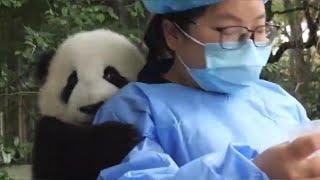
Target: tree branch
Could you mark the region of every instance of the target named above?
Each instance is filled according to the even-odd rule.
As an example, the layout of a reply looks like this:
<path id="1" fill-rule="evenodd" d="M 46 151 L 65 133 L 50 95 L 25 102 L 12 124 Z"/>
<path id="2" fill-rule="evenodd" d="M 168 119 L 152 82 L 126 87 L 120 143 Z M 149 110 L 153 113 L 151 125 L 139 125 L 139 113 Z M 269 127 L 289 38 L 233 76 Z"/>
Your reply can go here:
<path id="1" fill-rule="evenodd" d="M 303 8 L 305 16 L 309 30 L 309 36 L 308 40 L 304 43 L 303 44 L 303 48 L 308 49 L 312 47 L 313 46 L 317 46 L 317 43 L 319 39 L 317 36 L 317 33 L 319 29 L 320 13 L 320 11 L 317 7 L 318 13 L 317 18 L 314 20 L 310 12 L 310 8 L 315 8 L 315 7 L 310 5 L 308 1 L 303 1 Z M 286 42 L 280 45 L 279 48 L 276 53 L 271 55 L 268 62 L 270 63 L 274 63 L 279 61 L 283 54 L 284 52 L 285 54 L 286 50 L 296 48 L 296 44 L 292 41 L 288 41 L 290 42 Z M 286 12 L 292 12 L 293 9 L 290 10 L 292 11 L 288 10 Z M 296 10 L 301 8 L 293 8 L 296 9 Z M 281 12 L 285 12 L 286 11 L 283 11 Z"/>
<path id="2" fill-rule="evenodd" d="M 312 8 L 317 11 L 320 11 L 320 8 L 310 4 L 306 1 L 302 2 L 304 3 L 307 2 L 308 4 L 307 6 L 299 7 L 292 8 L 281 11 L 272 11 L 270 10 L 271 6 L 268 6 L 270 11 L 269 12 L 270 15 L 269 18 L 272 19 L 274 15 L 279 15 L 291 13 L 298 11 L 303 11 L 307 9 Z M 268 11 L 268 8 L 267 9 Z"/>
<path id="3" fill-rule="evenodd" d="M 0 94 L 0 98 L 2 96 L 12 96 L 21 95 L 19 96 L 28 95 L 35 95 L 39 93 L 40 92 L 34 91 L 22 91 L 18 92 L 10 93 Z"/>
<path id="4" fill-rule="evenodd" d="M 305 10 L 305 7 L 297 7 L 295 8 L 288 9 L 281 11 L 274 11 L 272 12 L 274 16 L 275 15 L 277 14 L 278 15 L 290 13 L 297 11 L 300 11 Z"/>

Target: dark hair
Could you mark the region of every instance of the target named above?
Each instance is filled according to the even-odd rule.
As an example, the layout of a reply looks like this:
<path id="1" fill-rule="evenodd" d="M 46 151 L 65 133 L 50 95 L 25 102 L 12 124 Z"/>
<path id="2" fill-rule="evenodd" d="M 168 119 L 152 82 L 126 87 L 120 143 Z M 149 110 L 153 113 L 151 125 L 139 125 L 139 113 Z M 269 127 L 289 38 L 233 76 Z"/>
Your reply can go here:
<path id="1" fill-rule="evenodd" d="M 202 16 L 203 16 L 208 6 L 203 6 L 196 8 L 180 12 L 164 14 L 157 14 L 153 16 L 149 23 L 144 36 L 144 41 L 149 50 L 147 57 L 147 63 L 139 74 L 138 77 L 138 81 L 149 83 L 158 83 L 163 81 L 162 74 L 168 72 L 172 66 L 174 61 L 173 55 L 174 55 L 167 45 L 164 37 L 162 25 L 163 20 L 166 19 L 177 24 L 184 30 L 188 33 L 188 28 L 191 21 L 193 21 Z"/>

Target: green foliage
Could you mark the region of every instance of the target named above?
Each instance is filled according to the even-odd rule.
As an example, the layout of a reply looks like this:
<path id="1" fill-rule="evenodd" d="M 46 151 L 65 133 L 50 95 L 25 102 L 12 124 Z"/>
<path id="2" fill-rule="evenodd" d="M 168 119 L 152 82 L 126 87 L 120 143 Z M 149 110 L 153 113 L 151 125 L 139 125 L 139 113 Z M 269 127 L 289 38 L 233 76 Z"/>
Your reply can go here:
<path id="1" fill-rule="evenodd" d="M 132 7 L 133 8 L 129 7 L 127 9 L 130 13 L 132 17 L 139 17 L 137 16 L 145 17 L 145 10 L 143 4 L 141 2 L 137 2 L 133 4 Z"/>
<path id="2" fill-rule="evenodd" d="M 7 145 L 7 143 L 5 143 L 5 141 L 4 137 L 0 136 L 0 166 L 7 165 L 15 164 L 21 162 L 23 163 L 26 162 L 26 158 L 31 155 L 32 148 L 32 144 L 30 143 L 25 143 L 21 142 L 19 138 L 15 137 L 11 143 L 11 145 Z M 5 169 L 0 169 L 0 180 L 14 180 L 9 175 Z"/>
<path id="3" fill-rule="evenodd" d="M 47 1 L 47 6 L 43 14 L 43 20 L 35 26 L 25 24 L 23 28 L 25 33 L 23 41 L 19 43 L 14 53 L 14 54 L 20 63 L 20 71 L 18 73 L 7 68 L 7 64 L 4 63 L 1 67 L 0 87 L 10 87 L 10 90 L 14 91 L 23 90 L 33 90 L 37 88 L 36 81 L 34 77 L 34 69 L 37 62 L 37 57 L 44 52 L 54 49 L 69 35 L 80 31 L 101 28 L 108 28 L 123 34 L 137 44 L 142 44 L 143 28 L 144 24 L 142 20 L 146 18 L 146 11 L 140 1 L 125 4 L 124 9 L 128 15 L 129 13 L 128 22 L 132 24 L 126 24 L 121 21 L 119 11 L 110 6 L 104 4 L 94 3 L 88 0 L 71 1 L 61 0 L 57 0 L 53 1 Z"/>
<path id="4" fill-rule="evenodd" d="M 9 176 L 9 175 L 4 169 L 0 169 L 0 180 L 12 180 L 14 179 Z"/>
<path id="5" fill-rule="evenodd" d="M 0 112 L 4 112 L 6 121 L 16 126 L 18 118 L 15 114 L 21 113 L 21 108 L 27 108 L 26 112 L 28 113 L 20 117 L 36 120 L 38 110 L 33 102 L 37 100 L 31 96 L 27 97 L 24 92 L 34 92 L 38 91 L 38 86 L 35 76 L 35 70 L 39 55 L 50 50 L 55 50 L 63 40 L 72 34 L 82 31 L 91 30 L 99 28 L 107 28 L 124 35 L 136 44 L 142 47 L 142 40 L 145 21 L 148 15 L 141 2 L 132 0 L 106 1 L 88 0 L 15 0 L 0 0 L 0 9 L 6 9 L 0 13 L 6 15 L 0 18 L 6 22 L 0 24 L 0 94 L 7 94 L 0 97 Z M 14 132 L 6 138 L 10 145 L 2 146 L 0 153 L 0 163 L 26 163 L 30 158 L 30 148 L 28 143 L 22 143 L 11 137 L 18 134 L 18 132 Z M 21 101 L 18 99 L 22 97 L 30 99 Z M 1 41 L 3 37 L 8 37 L 5 42 Z M 8 103 L 10 107 L 2 106 L 1 105 Z M 3 28 L 6 32 L 1 31 Z M 18 102 L 22 102 L 19 106 Z M 5 99 L 11 99 L 6 101 Z"/>
<path id="6" fill-rule="evenodd" d="M 290 50 L 283 54 L 279 62 L 272 64 L 270 64 L 264 69 L 263 76 L 266 79 L 279 84 L 282 86 L 294 96 L 298 97 L 298 93 L 302 98 L 298 100 L 300 100 L 308 112 L 309 117 L 312 119 L 319 119 L 320 117 L 320 58 L 317 54 L 315 48 L 309 49 L 304 49 L 305 53 L 305 62 L 310 61 L 310 67 L 312 79 L 308 85 L 308 91 L 300 93 L 296 91 L 300 85 L 297 81 L 297 68 L 295 64 L 296 60 L 294 56 L 290 56 Z M 302 20 L 301 24 L 302 23 L 306 24 L 304 11 L 299 10 L 295 11 L 291 11 L 287 13 L 283 14 L 277 14 L 273 17 L 273 21 L 277 24 L 281 25 L 281 30 L 279 35 L 275 43 L 275 51 L 279 45 L 290 40 L 290 41 L 294 41 L 291 36 L 289 25 L 289 18 L 293 17 Z M 294 4 L 288 5 L 293 7 L 285 7 L 284 1 L 273 1 L 272 8 L 272 12 L 282 12 L 289 9 L 292 10 L 302 6 L 302 1 L 290 1 Z M 303 28 L 303 32 L 307 33 L 309 29 Z M 314 5 L 316 6 L 316 2 L 320 5 L 318 1 L 314 1 Z M 300 76 L 309 76 L 306 74 L 300 74 Z M 318 13 L 310 13 L 314 16 Z M 305 37 L 308 34 L 304 34 Z"/>
<path id="7" fill-rule="evenodd" d="M 307 103 L 305 104 L 306 108 L 308 111 L 309 116 L 313 117 L 317 119 L 320 119 L 320 92 L 320 61 L 319 63 L 320 56 L 316 54 L 315 49 L 313 52 L 312 59 L 319 60 L 313 62 L 312 77 L 310 85 L 310 91 L 305 93 L 307 94 Z"/>
<path id="8" fill-rule="evenodd" d="M 18 8 L 22 6 L 25 2 L 27 0 L 0 0 L 0 9 L 3 5 L 3 7 L 12 8 Z"/>
<path id="9" fill-rule="evenodd" d="M 0 88 L 4 88 L 8 86 L 8 81 L 10 77 L 9 76 L 10 71 L 8 71 L 8 69 L 7 64 L 3 63 L 3 61 L 0 62 L 2 62 L 0 66 L 1 67 L 0 72 Z"/>
<path id="10" fill-rule="evenodd" d="M 55 1 L 51 4 L 49 4 L 49 9 L 45 13 L 45 15 L 49 25 L 53 25 L 57 27 L 62 28 L 62 30 L 68 30 L 64 32 L 76 31 L 94 28 L 98 26 L 102 27 L 104 23 L 111 21 L 118 20 L 119 18 L 111 7 L 108 7 L 103 5 L 99 5 L 91 4 L 90 1 L 81 0 L 76 3 L 69 1 L 65 1 L 59 0 L 61 1 Z"/>
<path id="11" fill-rule="evenodd" d="M 21 142 L 19 138 L 18 137 L 14 137 L 13 141 L 10 143 L 9 142 L 10 145 L 7 144 L 2 136 L 0 136 L 0 164 L 4 164 L 8 165 L 9 164 L 22 162 L 26 162 L 26 158 L 31 154 L 32 145 L 31 143 Z"/>
<path id="12" fill-rule="evenodd" d="M 43 23 L 36 25 L 38 26 L 33 27 L 26 25 L 24 28 L 25 34 L 24 41 L 19 49 L 14 52 L 17 58 L 22 60 L 26 71 L 32 71 L 32 68 L 37 61 L 36 57 L 40 54 L 49 50 L 54 49 L 69 35 L 80 31 L 101 28 L 108 28 L 123 34 L 137 44 L 142 44 L 143 29 L 144 29 L 142 19 L 146 19 L 146 11 L 140 1 L 135 2 L 128 4 L 124 7 L 125 11 L 130 15 L 128 18 L 128 22 L 133 24 L 124 24 L 121 20 L 118 12 L 113 7 L 102 4 L 96 3 L 86 0 L 73 1 L 59 0 L 47 1 L 47 10 L 43 13 L 44 17 Z M 35 82 L 32 77 L 29 76 L 26 81 L 22 81 L 22 87 L 35 88 Z M 5 81 L 0 81 L 0 86 L 4 84 Z"/>

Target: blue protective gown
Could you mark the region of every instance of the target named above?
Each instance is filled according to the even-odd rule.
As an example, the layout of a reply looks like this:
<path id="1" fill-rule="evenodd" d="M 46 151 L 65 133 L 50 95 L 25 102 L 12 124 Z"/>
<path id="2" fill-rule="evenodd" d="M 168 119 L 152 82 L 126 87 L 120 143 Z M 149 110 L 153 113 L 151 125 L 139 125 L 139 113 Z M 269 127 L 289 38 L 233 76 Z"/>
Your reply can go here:
<path id="1" fill-rule="evenodd" d="M 270 147 L 283 142 L 286 137 L 286 128 L 290 125 L 296 125 L 303 122 L 310 122 L 304 109 L 298 101 L 277 85 L 266 81 L 261 80 L 235 95 L 230 95 L 207 92 L 201 90 L 172 83 L 158 84 L 131 83 L 125 87 L 105 104 L 101 108 L 95 117 L 94 124 L 99 124 L 109 120 L 115 120 L 132 124 L 136 126 L 145 139 L 133 149 L 122 162 L 121 164 L 102 170 L 98 178 L 100 180 L 109 180 L 118 179 L 123 180 L 144 179 L 179 180 L 244 179 L 268 179 L 267 175 L 258 168 L 252 161 L 258 154 Z"/>

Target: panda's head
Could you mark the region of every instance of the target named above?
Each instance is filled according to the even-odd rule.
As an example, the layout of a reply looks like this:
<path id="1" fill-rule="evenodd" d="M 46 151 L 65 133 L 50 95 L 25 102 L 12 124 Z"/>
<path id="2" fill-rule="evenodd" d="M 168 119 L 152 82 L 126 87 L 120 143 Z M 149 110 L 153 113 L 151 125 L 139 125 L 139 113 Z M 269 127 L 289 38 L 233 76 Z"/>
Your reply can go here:
<path id="1" fill-rule="evenodd" d="M 108 30 L 94 30 L 96 31 L 82 32 L 74 35 L 70 37 L 62 43 L 56 52 L 52 52 L 42 56 L 39 63 L 38 70 L 38 76 L 42 83 L 39 94 L 39 107 L 41 115 L 56 117 L 64 121 L 72 123 L 84 123 L 90 121 L 102 103 L 117 92 L 119 89 L 131 81 L 135 81 L 138 73 L 142 68 L 145 62 L 143 56 L 139 53 L 138 49 L 123 36 Z"/>

